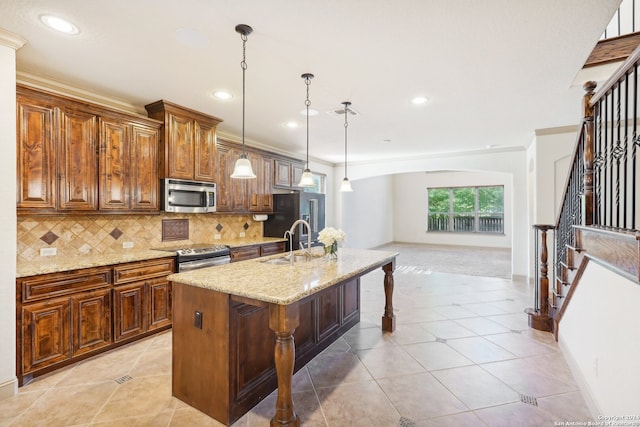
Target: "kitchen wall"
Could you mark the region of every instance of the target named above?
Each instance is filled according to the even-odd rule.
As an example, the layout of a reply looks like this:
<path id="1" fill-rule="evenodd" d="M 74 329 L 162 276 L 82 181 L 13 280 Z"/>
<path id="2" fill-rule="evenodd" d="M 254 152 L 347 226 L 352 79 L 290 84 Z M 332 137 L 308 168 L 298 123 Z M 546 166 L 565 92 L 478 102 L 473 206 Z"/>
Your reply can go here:
<path id="1" fill-rule="evenodd" d="M 205 243 L 220 242 L 229 241 L 241 238 L 241 233 L 245 233 L 244 238 L 255 238 L 262 237 L 262 222 L 252 220 L 252 215 L 174 214 L 163 213 L 159 215 L 77 215 L 42 217 L 20 217 L 17 222 L 17 257 L 19 262 L 27 262 L 40 257 L 40 249 L 56 247 L 58 256 L 76 256 L 84 254 L 96 254 L 122 252 L 124 242 L 132 242 L 134 249 L 147 249 L 162 246 L 172 246 L 184 243 Z M 162 242 L 162 222 L 170 219 L 189 219 L 189 240 Z"/>
<path id="2" fill-rule="evenodd" d="M 0 156 L 0 169 L 3 179 L 3 184 L 0 188 L 0 196 L 5 202 L 0 205 L 0 343 L 0 400 L 14 395 L 17 391 L 17 381 L 15 373 L 16 356 L 15 291 L 16 254 L 15 250 L 16 228 L 16 216 L 15 205 L 11 202 L 15 200 L 16 188 L 16 146 L 15 142 L 16 132 L 16 98 L 15 94 L 16 76 L 16 64 L 15 60 L 16 50 L 26 42 L 19 37 L 0 29 L 0 144 L 2 148 L 2 156 Z"/>

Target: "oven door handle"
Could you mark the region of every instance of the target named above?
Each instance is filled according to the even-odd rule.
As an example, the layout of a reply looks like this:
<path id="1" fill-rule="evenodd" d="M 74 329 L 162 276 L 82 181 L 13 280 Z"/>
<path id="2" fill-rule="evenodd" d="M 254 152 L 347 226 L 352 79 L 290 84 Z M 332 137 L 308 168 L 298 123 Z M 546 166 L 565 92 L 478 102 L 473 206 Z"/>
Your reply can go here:
<path id="1" fill-rule="evenodd" d="M 178 264 L 179 272 L 184 272 L 198 269 L 208 267 L 220 265 L 229 263 L 231 260 L 230 256 L 221 256 L 223 257 L 218 257 L 186 262 L 181 262 Z"/>

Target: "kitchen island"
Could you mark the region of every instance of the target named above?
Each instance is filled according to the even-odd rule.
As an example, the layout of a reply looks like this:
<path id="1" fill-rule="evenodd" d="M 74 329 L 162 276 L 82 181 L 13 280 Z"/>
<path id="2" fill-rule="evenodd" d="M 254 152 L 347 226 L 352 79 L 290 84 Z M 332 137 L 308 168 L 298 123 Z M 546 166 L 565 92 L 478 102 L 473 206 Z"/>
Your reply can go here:
<path id="1" fill-rule="evenodd" d="M 289 264 L 279 255 L 171 275 L 168 279 L 173 282 L 173 338 L 172 391 L 173 395 L 221 422 L 229 426 L 277 387 L 278 394 L 272 426 L 300 425 L 292 402 L 291 387 L 293 372 L 300 368 L 360 320 L 360 277 L 380 267 L 384 270 L 385 305 L 382 320 L 382 330 L 391 332 L 396 328 L 392 303 L 394 262 L 398 253 L 366 250 L 340 249 L 337 260 L 331 261 L 318 257 Z"/>

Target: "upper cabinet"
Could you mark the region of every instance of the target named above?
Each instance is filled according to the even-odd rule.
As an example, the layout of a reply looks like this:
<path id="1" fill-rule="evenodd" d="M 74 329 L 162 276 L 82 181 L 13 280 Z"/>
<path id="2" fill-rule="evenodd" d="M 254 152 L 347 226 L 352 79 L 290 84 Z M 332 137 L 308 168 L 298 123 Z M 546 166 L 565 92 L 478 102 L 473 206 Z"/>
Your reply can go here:
<path id="1" fill-rule="evenodd" d="M 292 188 L 299 188 L 298 185 L 305 167 L 304 163 L 292 159 L 276 158 L 274 161 L 274 179 L 273 183 L 275 187 Z"/>
<path id="2" fill-rule="evenodd" d="M 150 117 L 164 122 L 160 135 L 160 178 L 188 179 L 209 182 L 216 182 L 217 177 L 216 158 L 216 126 L 223 120 L 165 101 L 161 100 L 145 106 Z"/>
<path id="3" fill-rule="evenodd" d="M 158 183 L 157 160 L 159 122 L 135 115 L 119 112 L 82 101 L 17 85 L 17 210 L 19 214 L 32 213 L 69 213 L 158 211 Z"/>

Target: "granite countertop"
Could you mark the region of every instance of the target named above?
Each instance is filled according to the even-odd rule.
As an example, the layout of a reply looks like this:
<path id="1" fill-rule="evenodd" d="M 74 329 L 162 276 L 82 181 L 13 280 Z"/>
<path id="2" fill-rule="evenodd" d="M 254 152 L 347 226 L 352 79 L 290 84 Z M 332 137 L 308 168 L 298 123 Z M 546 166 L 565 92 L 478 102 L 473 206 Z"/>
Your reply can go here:
<path id="1" fill-rule="evenodd" d="M 18 262 L 16 274 L 17 278 L 43 274 L 60 272 L 93 267 L 112 265 L 129 262 L 147 260 L 173 256 L 171 253 L 150 249 L 138 249 L 134 250 L 123 250 L 122 252 L 103 254 L 90 254 L 71 257 L 54 256 L 50 257 L 40 257 L 28 262 Z M 215 241 L 216 244 L 223 244 L 232 247 L 238 247 L 269 243 L 275 242 L 286 241 L 284 238 L 262 237 L 254 238 Z M 166 246 L 176 246 L 175 242 L 168 242 Z"/>
<path id="2" fill-rule="evenodd" d="M 81 255 L 74 257 L 65 257 L 59 256 L 45 257 L 41 257 L 28 263 L 24 262 L 18 263 L 16 274 L 17 278 L 42 274 L 67 271 L 84 268 L 104 266 L 136 261 L 140 261 L 168 257 L 173 256 L 167 252 L 150 250 L 125 250 L 121 252 L 104 254 L 95 254 Z"/>
<path id="3" fill-rule="evenodd" d="M 308 261 L 298 261 L 293 265 L 269 264 L 262 261 L 283 257 L 282 254 L 170 275 L 168 279 L 172 281 L 266 302 L 284 305 L 289 304 L 349 278 L 358 276 L 370 270 L 394 260 L 398 253 L 384 251 L 341 248 L 338 252 L 338 259 L 334 261 L 325 260 L 319 251 L 314 251 L 314 257 Z"/>

